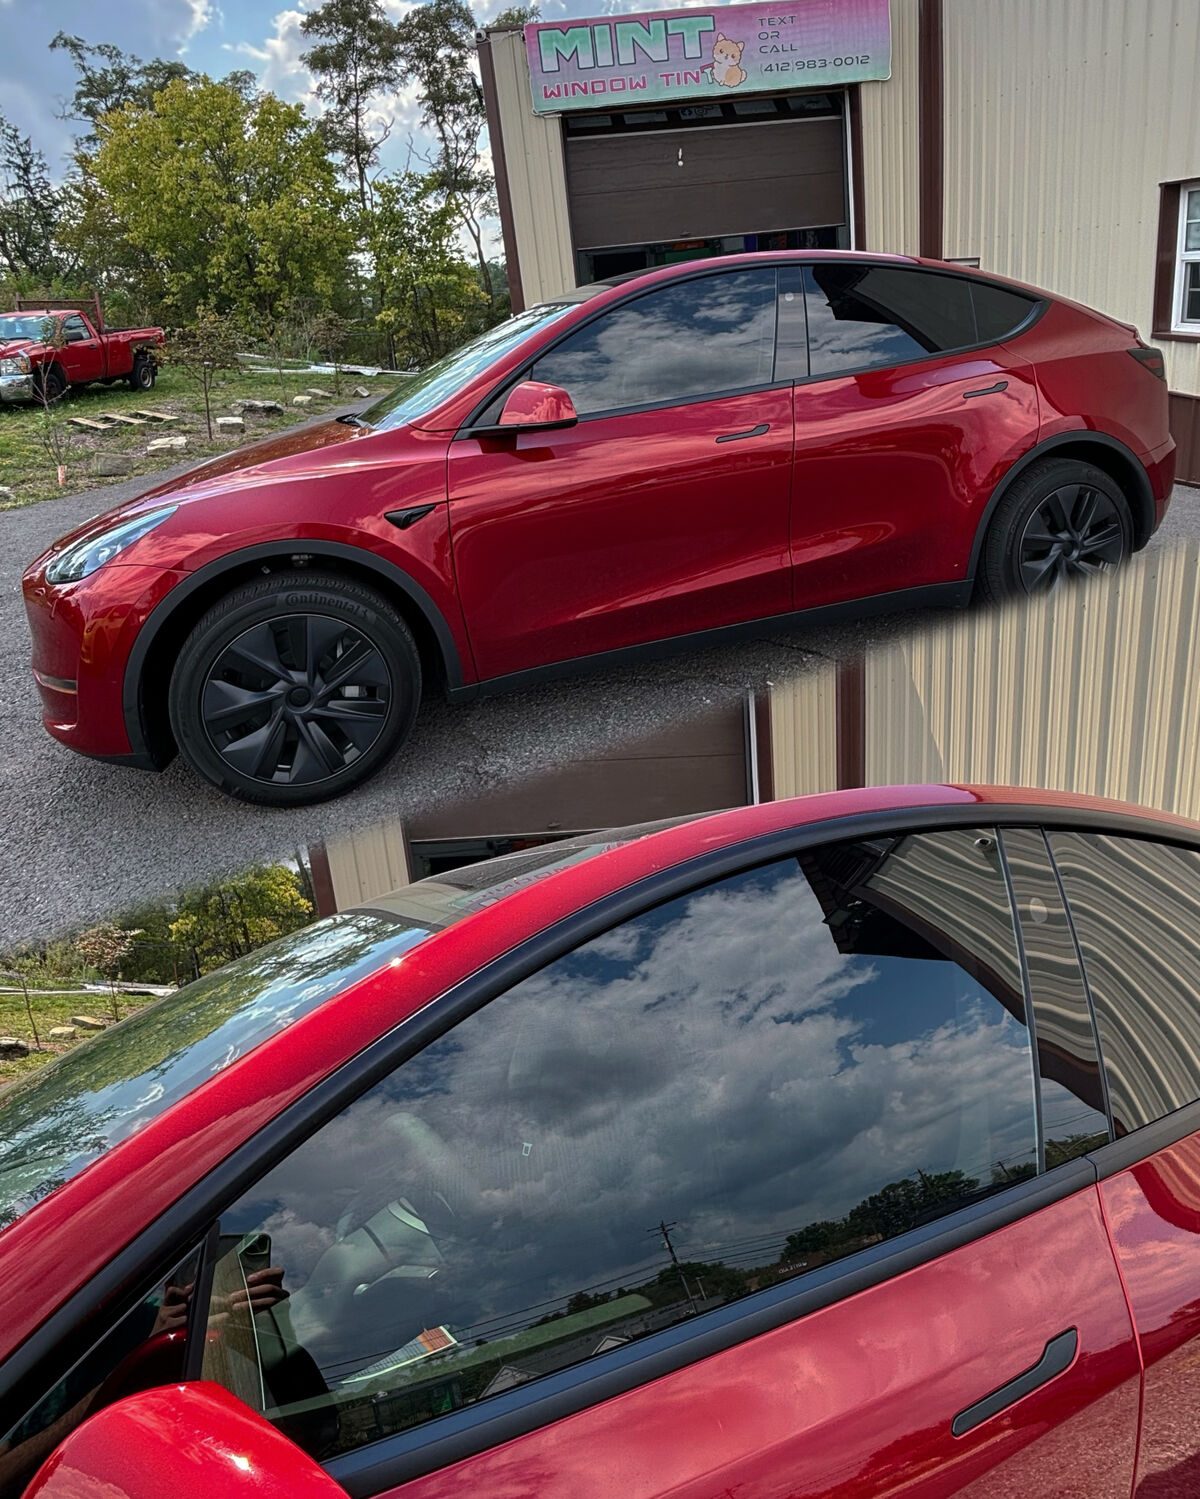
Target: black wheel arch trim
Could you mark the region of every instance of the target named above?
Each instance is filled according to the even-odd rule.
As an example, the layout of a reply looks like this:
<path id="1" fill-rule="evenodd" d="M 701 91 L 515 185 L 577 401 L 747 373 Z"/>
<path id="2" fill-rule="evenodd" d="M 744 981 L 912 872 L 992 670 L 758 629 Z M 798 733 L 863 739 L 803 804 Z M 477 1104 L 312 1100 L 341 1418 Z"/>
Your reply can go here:
<path id="1" fill-rule="evenodd" d="M 338 542 L 293 538 L 254 545 L 225 555 L 187 575 L 155 607 L 139 631 L 126 664 L 122 689 L 122 711 L 132 754 L 122 757 L 120 762 L 151 770 L 161 770 L 172 756 L 154 748 L 146 729 L 141 702 L 145 662 L 160 632 L 182 605 L 201 588 L 249 563 L 264 562 L 303 553 L 319 565 L 321 558 L 350 562 L 402 592 L 420 612 L 433 633 L 446 675 L 447 690 L 452 694 L 471 695 L 471 683 L 464 686 L 461 656 L 443 613 L 425 589 L 400 568 L 369 550 Z"/>
<path id="2" fill-rule="evenodd" d="M 1139 816 L 1042 805 L 958 803 L 917 806 L 837 817 L 760 836 L 671 865 L 582 908 L 488 963 L 383 1035 L 313 1087 L 201 1179 L 62 1305 L 0 1366 L 0 1431 L 9 1429 L 138 1297 L 191 1249 L 207 1241 L 218 1215 L 299 1144 L 375 1083 L 513 984 L 621 921 L 710 882 L 826 842 L 951 827 L 1012 826 L 1101 831 L 1200 848 L 1200 834 Z M 1088 1187 L 1200 1127 L 1200 1101 L 1146 1128 L 936 1221 L 812 1272 L 588 1361 L 329 1461 L 327 1468 L 352 1496 L 367 1496 L 510 1440 L 871 1287 Z M 203 1343 L 192 1328 L 188 1343 L 199 1351 Z"/>
<path id="3" fill-rule="evenodd" d="M 1091 446 L 1113 452 L 1129 465 L 1134 475 L 1136 496 L 1126 496 L 1131 502 L 1131 517 L 1134 527 L 1134 551 L 1144 544 L 1152 533 L 1155 505 L 1150 480 L 1143 462 L 1126 444 L 1107 434 L 1089 429 L 1077 429 L 1070 432 L 1056 434 L 1040 442 L 1013 463 L 995 487 L 984 508 L 976 528 L 967 571 L 968 580 L 974 581 L 980 556 L 992 516 L 1013 482 L 1032 465 L 1065 447 Z"/>

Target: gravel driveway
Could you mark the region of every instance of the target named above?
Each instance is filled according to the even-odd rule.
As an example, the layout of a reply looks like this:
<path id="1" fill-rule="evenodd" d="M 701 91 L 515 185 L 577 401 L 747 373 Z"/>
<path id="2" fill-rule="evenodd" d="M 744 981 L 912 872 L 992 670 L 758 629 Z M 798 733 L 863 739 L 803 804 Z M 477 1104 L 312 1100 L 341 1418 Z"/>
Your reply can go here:
<path id="1" fill-rule="evenodd" d="M 399 817 L 638 740 L 766 679 L 794 674 L 821 657 L 851 655 L 903 628 L 915 628 L 937 617 L 930 613 L 803 631 L 562 681 L 457 707 L 436 701 L 424 704 L 412 741 L 376 779 L 336 803 L 285 811 L 235 804 L 191 774 L 178 759 L 160 776 L 81 759 L 50 740 L 40 727 L 38 700 L 28 665 L 28 638 L 18 583 L 25 563 L 74 524 L 164 480 L 161 474 L 0 514 L 0 637 L 7 647 L 0 662 L 0 943 L 11 943 L 117 912 L 139 899 L 150 898 L 386 817 Z M 1200 490 L 1177 487 L 1168 521 L 1152 545 L 1200 536 Z"/>

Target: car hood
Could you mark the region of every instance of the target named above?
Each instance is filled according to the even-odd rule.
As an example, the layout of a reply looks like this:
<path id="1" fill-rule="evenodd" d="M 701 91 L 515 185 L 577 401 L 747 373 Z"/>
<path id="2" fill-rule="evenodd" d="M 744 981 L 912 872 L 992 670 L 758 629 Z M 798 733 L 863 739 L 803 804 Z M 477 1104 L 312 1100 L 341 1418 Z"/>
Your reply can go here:
<path id="1" fill-rule="evenodd" d="M 0 342 L 0 358 L 7 358 L 40 346 L 36 341 L 28 339 L 17 339 L 6 342 Z"/>
<path id="2" fill-rule="evenodd" d="M 235 450 L 185 472 L 128 501 L 93 516 L 59 539 L 30 566 L 35 568 L 64 547 L 136 515 L 171 504 L 177 507 L 244 485 L 251 496 L 255 485 L 296 477 L 327 466 L 334 450 L 344 444 L 373 435 L 371 430 L 333 420 L 269 438 Z"/>

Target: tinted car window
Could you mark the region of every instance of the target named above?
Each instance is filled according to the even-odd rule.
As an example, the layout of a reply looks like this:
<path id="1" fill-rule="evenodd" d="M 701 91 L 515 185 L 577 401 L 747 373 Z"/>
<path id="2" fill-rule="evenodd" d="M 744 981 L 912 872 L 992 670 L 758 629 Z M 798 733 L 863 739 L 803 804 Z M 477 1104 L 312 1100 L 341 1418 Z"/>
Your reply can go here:
<path id="1" fill-rule="evenodd" d="M 66 1436 L 97 1410 L 137 1391 L 177 1381 L 184 1377 L 185 1333 L 199 1264 L 199 1253 L 190 1254 L 132 1310 L 120 1320 L 8 1431 L 0 1436 L 0 1499 L 16 1499 L 40 1466 Z"/>
<path id="2" fill-rule="evenodd" d="M 1088 1152 L 1109 1141 L 1109 1127 L 1095 1031 L 1075 943 L 1043 832 L 1037 829 L 1005 829 L 1002 836 L 1028 970 L 1039 1069 L 1045 1160 L 1048 1169 Z"/>
<path id="3" fill-rule="evenodd" d="M 358 1100 L 250 1191 L 220 1222 L 229 1249 L 217 1268 L 218 1287 L 238 1287 L 247 1245 L 282 1271 L 290 1299 L 227 1342 L 215 1320 L 205 1370 L 256 1403 L 313 1453 L 327 1457 L 527 1382 L 856 1253 L 969 1204 L 1037 1171 L 1032 1066 L 1010 909 L 993 841 L 965 831 L 841 847 L 741 874 L 651 910 L 559 959 L 478 1011 Z"/>
<path id="4" fill-rule="evenodd" d="M 1012 334 L 1026 319 L 1037 304 L 1035 300 L 1012 290 L 986 282 L 973 280 L 969 282 L 980 343 L 998 342 Z"/>
<path id="5" fill-rule="evenodd" d="M 0 1096 L 0 1228 L 16 1218 L 84 1167 L 255 1046 L 430 935 L 431 921 L 421 926 L 384 912 L 349 912 L 271 943 L 132 1015 Z"/>
<path id="6" fill-rule="evenodd" d="M 707 395 L 770 383 L 773 378 L 776 281 L 774 269 L 762 268 L 702 277 L 662 287 L 603 314 L 566 339 L 533 365 L 532 378 L 567 389 L 580 416 L 631 406 L 691 400 Z"/>
<path id="7" fill-rule="evenodd" d="M 1096 1014 L 1115 1131 L 1119 1136 L 1200 1098 L 1200 855 L 1185 849 L 1136 839 L 1053 831 L 1048 836 L 1067 897 Z"/>
<path id="8" fill-rule="evenodd" d="M 968 281 L 962 278 L 886 265 L 834 262 L 804 268 L 811 375 L 820 376 L 894 365 L 974 344 L 977 340 Z"/>
<path id="9" fill-rule="evenodd" d="M 86 340 L 89 336 L 88 331 L 81 317 L 76 315 L 66 318 L 63 324 L 63 328 L 66 339 L 70 342 Z"/>

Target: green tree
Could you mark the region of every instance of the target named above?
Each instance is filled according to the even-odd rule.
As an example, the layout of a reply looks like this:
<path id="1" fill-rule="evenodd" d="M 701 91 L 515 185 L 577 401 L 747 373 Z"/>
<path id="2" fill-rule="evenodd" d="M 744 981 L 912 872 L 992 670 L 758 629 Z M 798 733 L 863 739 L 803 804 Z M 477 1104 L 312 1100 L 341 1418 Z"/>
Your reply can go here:
<path id="1" fill-rule="evenodd" d="M 170 938 L 185 947 L 195 949 L 204 967 L 218 966 L 311 923 L 314 913 L 296 873 L 284 865 L 257 867 L 245 873 L 187 893 L 178 902 L 178 913 L 170 925 Z"/>
<path id="2" fill-rule="evenodd" d="M 342 160 L 364 214 L 369 211 L 372 200 L 372 173 L 378 162 L 379 149 L 391 133 L 392 121 L 378 106 L 381 97 L 397 92 L 401 83 L 398 27 L 385 14 L 381 0 L 327 0 L 301 22 L 301 32 L 315 43 L 300 59 L 315 76 L 317 98 L 328 107 L 319 124 L 332 151 Z"/>
<path id="3" fill-rule="evenodd" d="M 489 25 L 489 29 L 521 29 L 527 24 L 537 21 L 540 16 L 540 7 L 536 4 L 528 7 L 518 5 L 501 10 Z"/>
<path id="4" fill-rule="evenodd" d="M 396 360 L 403 367 L 428 364 L 486 327 L 488 308 L 473 269 L 459 258 L 455 246 L 455 213 L 450 205 L 433 200 L 427 178 L 412 171 L 378 180 L 367 245 L 376 269 L 382 303 L 378 323 L 392 336 Z"/>
<path id="5" fill-rule="evenodd" d="M 166 350 L 166 359 L 182 371 L 201 390 L 204 402 L 208 436 L 211 441 L 214 437 L 210 395 L 218 372 L 236 368 L 238 354 L 244 335 L 237 318 L 201 307 L 191 325 L 173 332 Z"/>
<path id="6" fill-rule="evenodd" d="M 30 279 L 49 283 L 65 269 L 58 253 L 56 230 L 62 209 L 62 195 L 52 184 L 45 155 L 34 148 L 30 137 L 23 135 L 0 113 L 0 268 L 15 281 Z"/>
<path id="7" fill-rule="evenodd" d="M 97 124 L 105 114 L 130 106 L 140 109 L 152 109 L 155 95 L 174 80 L 193 80 L 198 76 L 182 62 L 156 59 L 147 62 L 109 43 L 89 44 L 79 37 L 60 30 L 51 41 L 49 50 L 66 52 L 76 69 L 76 84 L 71 98 L 61 117 L 91 127 L 84 140 L 95 141 Z M 253 75 L 236 75 L 244 79 Z"/>
<path id="8" fill-rule="evenodd" d="M 424 122 L 433 133 L 436 147 L 428 163 L 430 185 L 452 211 L 473 245 L 481 283 L 490 304 L 496 300 L 483 240 L 482 219 L 496 212 L 494 179 L 480 157 L 486 122 L 482 91 L 473 69 L 476 23 L 464 0 L 430 0 L 414 8 L 397 23 L 404 74 L 416 84 Z"/>
<path id="9" fill-rule="evenodd" d="M 221 315 L 235 310 L 250 320 L 303 293 L 329 300 L 346 276 L 352 235 L 344 217 L 345 199 L 320 134 L 301 109 L 270 96 L 248 97 L 236 87 L 202 78 L 174 80 L 155 95 L 152 110 L 130 104 L 99 117 L 96 148 L 77 153 L 85 218 L 96 238 L 104 233 L 96 214 L 106 214 L 179 321 L 191 322 L 202 305 Z"/>
<path id="10" fill-rule="evenodd" d="M 98 970 L 109 981 L 111 1006 L 114 1021 L 120 1019 L 116 995 L 116 984 L 122 962 L 132 951 L 136 938 L 141 935 L 140 929 L 124 930 L 109 921 L 81 933 L 76 939 L 76 946 L 83 960 L 90 966 Z"/>

